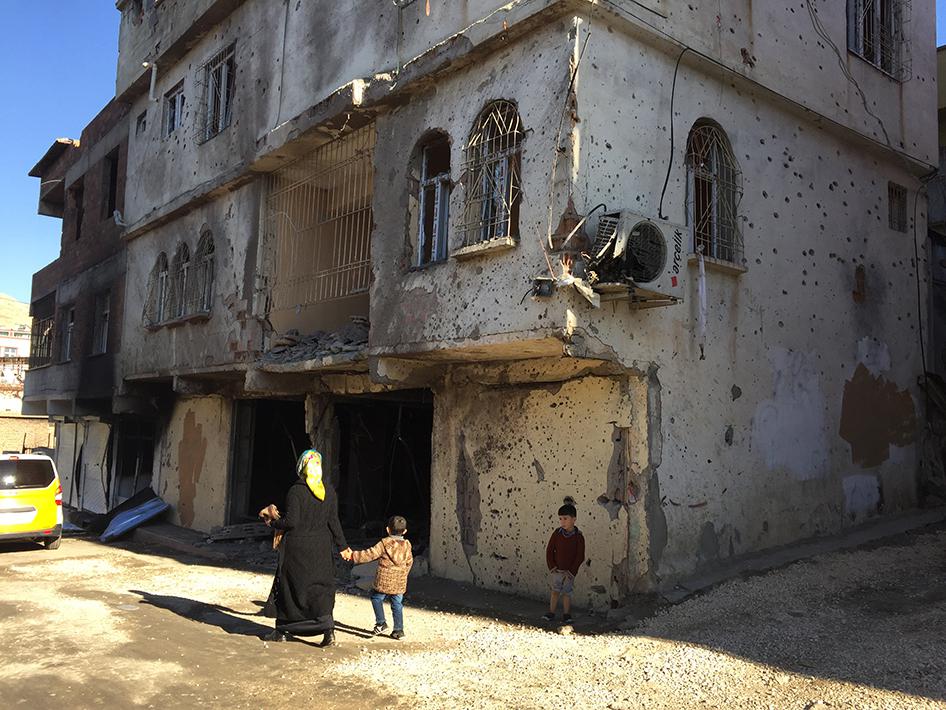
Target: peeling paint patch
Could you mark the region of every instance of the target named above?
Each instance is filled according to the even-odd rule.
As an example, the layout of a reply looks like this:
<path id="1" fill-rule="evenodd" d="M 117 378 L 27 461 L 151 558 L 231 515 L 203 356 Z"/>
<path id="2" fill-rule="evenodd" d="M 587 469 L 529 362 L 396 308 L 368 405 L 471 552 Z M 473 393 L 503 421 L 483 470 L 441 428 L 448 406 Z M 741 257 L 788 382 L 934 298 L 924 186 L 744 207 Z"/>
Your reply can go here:
<path id="1" fill-rule="evenodd" d="M 914 442 L 916 431 L 916 416 L 913 400 L 908 390 L 898 390 L 895 384 L 880 376 L 873 376 L 864 363 L 859 363 L 851 379 L 845 383 L 839 432 L 840 436 L 851 445 L 852 462 L 866 468 L 879 465 L 890 459 L 890 445 L 903 447 Z"/>
<path id="2" fill-rule="evenodd" d="M 858 474 L 845 477 L 842 481 L 845 503 L 845 513 L 853 519 L 859 516 L 877 512 L 881 501 L 880 483 L 878 477 L 867 474 Z"/>
<path id="3" fill-rule="evenodd" d="M 868 337 L 864 337 L 857 343 L 857 361 L 864 364 L 872 373 L 877 374 L 888 372 L 891 367 L 891 361 L 889 349 L 886 343 L 875 338 Z"/>
<path id="4" fill-rule="evenodd" d="M 180 483 L 178 509 L 180 519 L 182 526 L 189 528 L 193 526 L 195 511 L 195 500 L 208 443 L 202 432 L 203 426 L 197 423 L 195 414 L 193 410 L 188 410 L 184 418 L 182 434 L 178 449 L 178 456 L 179 478 Z"/>
<path id="5" fill-rule="evenodd" d="M 823 477 L 827 472 L 829 456 L 825 411 L 825 402 L 814 354 L 775 347 L 770 353 L 774 384 L 774 396 L 758 404 L 753 419 L 752 442 L 770 470 L 784 469 L 800 480 L 809 480 Z"/>
<path id="6" fill-rule="evenodd" d="M 477 540 L 481 527 L 479 479 L 477 468 L 466 450 L 465 438 L 461 433 L 460 442 L 460 452 L 456 480 L 456 509 L 460 532 L 461 542 L 467 558 L 477 553 Z"/>

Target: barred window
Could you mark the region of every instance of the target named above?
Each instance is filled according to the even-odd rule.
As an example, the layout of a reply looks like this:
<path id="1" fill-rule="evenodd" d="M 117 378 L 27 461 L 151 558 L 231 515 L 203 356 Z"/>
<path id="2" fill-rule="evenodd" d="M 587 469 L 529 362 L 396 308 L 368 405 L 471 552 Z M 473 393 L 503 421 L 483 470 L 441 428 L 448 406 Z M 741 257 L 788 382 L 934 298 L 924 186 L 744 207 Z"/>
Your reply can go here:
<path id="1" fill-rule="evenodd" d="M 848 49 L 900 81 L 907 80 L 911 71 L 904 27 L 910 18 L 910 0 L 847 0 Z"/>
<path id="2" fill-rule="evenodd" d="M 741 172 L 735 159 L 727 137 L 723 130 L 714 124 L 703 121 L 694 125 L 688 138 L 686 159 L 687 173 L 687 219 L 691 234 L 693 249 L 705 256 L 740 264 L 743 256 L 743 245 L 738 216 L 738 208 L 742 193 Z"/>
<path id="3" fill-rule="evenodd" d="M 185 101 L 184 84 L 183 79 L 164 96 L 163 134 L 165 138 L 172 136 L 183 123 Z"/>
<path id="4" fill-rule="evenodd" d="M 228 127 L 231 122 L 235 83 L 235 45 L 232 45 L 212 58 L 203 68 L 204 99 L 202 140 L 208 140 Z"/>
<path id="5" fill-rule="evenodd" d="M 190 313 L 208 313 L 211 309 L 213 297 L 214 267 L 214 260 L 215 254 L 213 238 L 211 232 L 205 232 L 200 239 L 194 256 L 193 275 L 188 285 L 187 307 L 186 311 Z"/>
<path id="6" fill-rule="evenodd" d="M 168 319 L 169 315 L 169 275 L 168 260 L 166 254 L 161 252 L 149 277 L 148 292 L 148 298 L 145 306 L 144 323 L 148 326 L 155 326 Z"/>
<path id="7" fill-rule="evenodd" d="M 518 238 L 521 195 L 521 151 L 525 133 L 516 105 L 509 101 L 499 100 L 487 105 L 476 120 L 465 150 L 464 180 L 465 198 L 463 221 L 460 227 L 464 245 L 472 245 L 503 237 Z"/>
<path id="8" fill-rule="evenodd" d="M 178 248 L 171 265 L 171 299 L 170 314 L 174 317 L 182 317 L 188 313 L 187 292 L 190 267 L 190 253 L 187 245 L 182 243 Z"/>
<path id="9" fill-rule="evenodd" d="M 894 182 L 888 182 L 888 226 L 892 229 L 899 232 L 906 232 L 908 227 L 907 210 L 907 188 Z"/>

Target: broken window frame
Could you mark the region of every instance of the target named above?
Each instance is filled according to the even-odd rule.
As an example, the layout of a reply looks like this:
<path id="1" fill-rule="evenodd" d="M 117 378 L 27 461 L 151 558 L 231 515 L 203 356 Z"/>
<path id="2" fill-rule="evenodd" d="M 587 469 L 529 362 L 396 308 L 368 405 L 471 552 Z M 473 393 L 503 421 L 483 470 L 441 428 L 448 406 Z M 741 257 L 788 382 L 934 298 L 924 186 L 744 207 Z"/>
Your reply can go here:
<path id="1" fill-rule="evenodd" d="M 890 229 L 902 233 L 906 233 L 908 229 L 907 200 L 907 188 L 892 181 L 888 181 L 888 225 Z"/>
<path id="2" fill-rule="evenodd" d="M 213 297 L 215 249 L 212 234 L 208 231 L 201 236 L 193 260 L 193 275 L 188 286 L 193 290 L 188 296 L 188 313 L 207 313 L 211 311 Z"/>
<path id="3" fill-rule="evenodd" d="M 110 307 L 111 291 L 105 291 L 97 296 L 95 302 L 95 321 L 93 329 L 93 339 L 92 354 L 102 354 L 107 352 L 108 342 L 108 336 L 110 313 Z"/>
<path id="4" fill-rule="evenodd" d="M 231 124 L 235 85 L 235 44 L 231 44 L 212 58 L 203 68 L 204 92 L 203 108 L 204 114 L 201 141 L 207 141 L 225 130 Z"/>
<path id="5" fill-rule="evenodd" d="M 182 79 L 178 84 L 165 94 L 164 101 L 163 132 L 164 139 L 170 138 L 183 124 L 183 118 L 185 102 L 184 86 L 184 82 Z"/>
<path id="6" fill-rule="evenodd" d="M 450 144 L 445 134 L 438 134 L 423 145 L 421 157 L 421 168 L 418 192 L 418 227 L 417 252 L 414 266 L 421 267 L 446 260 L 449 240 L 449 202 L 452 184 L 450 176 L 449 159 Z M 429 170 L 431 150 L 435 148 L 447 150 L 447 171 L 429 175 Z M 432 204 L 432 213 L 430 221 L 432 234 L 428 234 L 427 210 Z"/>
<path id="7" fill-rule="evenodd" d="M 178 248 L 172 264 L 171 282 L 171 299 L 172 303 L 171 318 L 182 318 L 188 314 L 187 290 L 190 267 L 190 252 L 187 244 L 183 243 Z"/>
<path id="8" fill-rule="evenodd" d="M 693 252 L 722 261 L 742 265 L 744 248 L 738 209 L 742 196 L 742 175 L 725 132 L 715 123 L 700 120 L 692 128 L 687 142 L 686 159 L 687 178 L 686 213 Z"/>
<path id="9" fill-rule="evenodd" d="M 518 223 L 521 200 L 521 157 L 525 131 L 516 104 L 507 100 L 497 100 L 488 104 L 479 114 L 464 150 L 466 157 L 463 173 L 463 184 L 466 192 L 463 219 L 459 229 L 465 247 L 505 238 L 519 239 Z"/>
<path id="10" fill-rule="evenodd" d="M 119 183 L 118 179 L 119 161 L 119 148 L 115 147 L 103 160 L 103 195 L 101 220 L 107 220 L 112 219 L 118 205 L 118 197 Z"/>
<path id="11" fill-rule="evenodd" d="M 75 323 L 75 307 L 69 307 L 64 310 L 64 317 L 62 323 L 62 332 L 60 352 L 60 362 L 66 363 L 71 361 L 72 355 L 73 336 Z"/>
<path id="12" fill-rule="evenodd" d="M 847 0 L 848 50 L 902 83 L 908 78 L 911 72 L 905 28 L 910 16 L 911 0 Z"/>

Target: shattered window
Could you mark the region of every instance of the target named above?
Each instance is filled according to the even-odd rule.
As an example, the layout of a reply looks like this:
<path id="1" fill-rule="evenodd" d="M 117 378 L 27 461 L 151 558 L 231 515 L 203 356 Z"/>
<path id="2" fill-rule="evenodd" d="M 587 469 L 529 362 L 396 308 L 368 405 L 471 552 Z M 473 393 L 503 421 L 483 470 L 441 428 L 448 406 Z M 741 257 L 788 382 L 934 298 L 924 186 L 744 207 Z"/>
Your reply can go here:
<path id="1" fill-rule="evenodd" d="M 742 196 L 741 173 L 732 151 L 726 134 L 716 125 L 702 121 L 694 126 L 688 139 L 686 160 L 687 172 L 687 215 L 694 252 L 701 252 L 704 256 L 740 264 L 744 253 L 738 214 L 738 207 Z"/>
<path id="2" fill-rule="evenodd" d="M 211 309 L 213 294 L 214 266 L 214 243 L 211 233 L 205 231 L 200 240 L 194 257 L 193 276 L 190 280 L 187 311 L 194 313 L 208 313 Z"/>
<path id="3" fill-rule="evenodd" d="M 480 114 L 471 132 L 466 148 L 466 161 L 463 182 L 466 193 L 463 220 L 460 228 L 466 246 L 504 237 L 518 238 L 518 223 L 521 198 L 521 150 L 525 132 L 515 104 L 509 101 L 501 100 L 489 104 Z"/>
<path id="4" fill-rule="evenodd" d="M 164 137 L 170 137 L 182 125 L 185 99 L 183 81 L 182 81 L 164 96 Z"/>
<path id="5" fill-rule="evenodd" d="M 230 125 L 231 120 L 235 81 L 235 46 L 232 45 L 217 55 L 206 64 L 204 70 L 204 123 L 203 140 L 208 140 L 222 131 Z"/>
<path id="6" fill-rule="evenodd" d="M 419 210 L 418 239 L 415 265 L 420 266 L 446 259 L 448 239 L 450 185 L 450 146 L 447 137 L 441 134 L 424 145 L 422 149 L 419 194 L 418 192 Z"/>
<path id="7" fill-rule="evenodd" d="M 108 335 L 110 314 L 110 292 L 106 291 L 96 297 L 95 314 L 95 319 L 93 331 L 93 354 L 98 354 L 107 352 Z"/>
<path id="8" fill-rule="evenodd" d="M 172 283 L 171 298 L 171 317 L 182 317 L 188 313 L 187 292 L 190 267 L 190 253 L 186 244 L 181 244 L 174 258 L 171 276 Z"/>

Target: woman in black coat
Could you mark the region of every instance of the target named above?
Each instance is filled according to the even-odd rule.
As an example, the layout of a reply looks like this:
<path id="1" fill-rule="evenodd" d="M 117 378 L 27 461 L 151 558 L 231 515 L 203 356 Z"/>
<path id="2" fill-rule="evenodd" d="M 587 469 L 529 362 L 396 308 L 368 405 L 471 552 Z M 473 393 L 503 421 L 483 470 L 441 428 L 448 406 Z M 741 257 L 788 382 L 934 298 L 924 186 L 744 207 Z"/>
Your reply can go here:
<path id="1" fill-rule="evenodd" d="M 334 489 L 322 480 L 321 455 L 313 450 L 307 450 L 300 458 L 297 469 L 300 479 L 291 486 L 286 496 L 286 509 L 281 518 L 269 521 L 268 525 L 285 532 L 281 545 L 281 560 L 275 580 L 276 629 L 265 637 L 266 641 L 285 641 L 292 635 L 302 636 L 324 634 L 321 646 L 329 646 L 335 643 L 333 614 L 336 585 L 332 545 L 344 553 L 349 551 L 338 517 L 338 503 Z"/>

